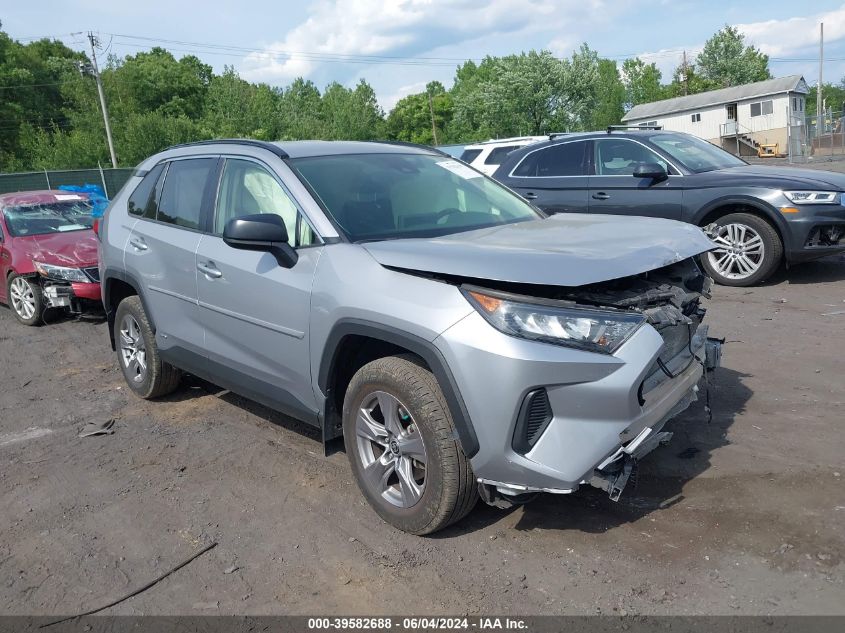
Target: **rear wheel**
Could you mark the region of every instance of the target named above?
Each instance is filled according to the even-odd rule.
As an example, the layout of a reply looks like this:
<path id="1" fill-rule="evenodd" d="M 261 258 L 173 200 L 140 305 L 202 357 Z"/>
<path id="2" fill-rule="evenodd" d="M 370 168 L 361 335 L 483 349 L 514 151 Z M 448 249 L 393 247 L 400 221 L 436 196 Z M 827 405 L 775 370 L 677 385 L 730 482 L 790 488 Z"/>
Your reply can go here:
<path id="1" fill-rule="evenodd" d="M 476 482 L 470 465 L 457 440 L 449 409 L 433 374 L 407 355 L 377 359 L 363 367 L 353 376 L 346 393 L 343 409 L 343 427 L 347 453 L 358 485 L 368 502 L 385 521 L 404 531 L 415 534 L 429 534 L 458 521 L 472 509 L 478 498 Z"/>
<path id="2" fill-rule="evenodd" d="M 12 312 L 19 322 L 28 326 L 36 326 L 41 324 L 44 310 L 44 301 L 41 286 L 32 279 L 13 274 L 9 278 L 7 284 L 7 295 Z"/>
<path id="3" fill-rule="evenodd" d="M 114 337 L 120 366 L 129 387 L 139 396 L 146 399 L 156 398 L 172 392 L 178 387 L 181 377 L 181 371 L 161 360 L 153 332 L 140 299 L 136 296 L 131 296 L 122 300 L 116 311 L 114 330 Z"/>
<path id="4" fill-rule="evenodd" d="M 770 277 L 778 267 L 783 257 L 783 246 L 779 236 L 773 226 L 758 216 L 746 213 L 733 213 L 724 216 L 715 221 L 711 235 L 718 248 L 701 256 L 702 264 L 710 276 L 719 284 L 731 286 L 750 286 L 763 281 Z"/>

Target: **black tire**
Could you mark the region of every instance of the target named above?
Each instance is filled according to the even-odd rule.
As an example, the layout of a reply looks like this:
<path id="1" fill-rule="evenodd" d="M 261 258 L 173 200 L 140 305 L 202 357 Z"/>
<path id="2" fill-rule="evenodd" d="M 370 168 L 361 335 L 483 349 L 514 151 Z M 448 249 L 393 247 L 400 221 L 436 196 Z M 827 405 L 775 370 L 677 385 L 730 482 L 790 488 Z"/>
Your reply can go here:
<path id="1" fill-rule="evenodd" d="M 728 286 L 741 287 L 751 286 L 765 281 L 777 270 L 783 259 L 783 244 L 775 228 L 766 220 L 758 216 L 747 213 L 731 213 L 717 219 L 714 223 L 716 229 L 733 225 L 739 225 L 747 228 L 757 233 L 761 238 L 763 247 L 762 258 L 756 271 L 746 276 L 739 277 L 723 274 L 717 269 L 712 260 L 714 255 L 709 253 L 701 255 L 700 260 L 706 272 L 719 284 Z"/>
<path id="2" fill-rule="evenodd" d="M 357 483 L 368 502 L 386 522 L 406 532 L 419 535 L 430 534 L 460 520 L 471 511 L 478 499 L 477 484 L 469 461 L 464 454 L 458 441 L 448 406 L 435 377 L 412 356 L 393 356 L 375 360 L 362 367 L 352 378 L 345 395 L 343 407 L 343 425 L 346 450 Z M 356 420 L 360 407 L 377 391 L 385 392 L 398 400 L 411 417 L 415 431 L 419 433 L 426 451 L 425 483 L 421 497 L 412 507 L 398 507 L 370 489 L 363 476 L 364 466 L 356 432 Z"/>
<path id="3" fill-rule="evenodd" d="M 174 391 L 179 385 L 181 378 L 181 371 L 175 367 L 161 360 L 152 329 L 139 297 L 131 296 L 121 300 L 116 312 L 114 326 L 114 334 L 117 351 L 118 361 L 127 383 L 134 393 L 145 399 L 152 399 L 166 395 Z M 139 381 L 138 376 L 124 360 L 124 356 L 122 352 L 121 327 L 127 317 L 131 317 L 137 325 L 144 345 L 146 370 Z"/>
<path id="4" fill-rule="evenodd" d="M 29 326 L 40 326 L 43 322 L 42 318 L 45 310 L 45 306 L 42 289 L 36 279 L 23 277 L 13 273 L 7 278 L 7 300 L 10 310 L 18 321 L 23 324 Z M 16 279 L 21 280 L 30 289 L 34 303 L 34 311 L 32 315 L 27 318 L 16 309 L 12 297 L 12 286 Z"/>

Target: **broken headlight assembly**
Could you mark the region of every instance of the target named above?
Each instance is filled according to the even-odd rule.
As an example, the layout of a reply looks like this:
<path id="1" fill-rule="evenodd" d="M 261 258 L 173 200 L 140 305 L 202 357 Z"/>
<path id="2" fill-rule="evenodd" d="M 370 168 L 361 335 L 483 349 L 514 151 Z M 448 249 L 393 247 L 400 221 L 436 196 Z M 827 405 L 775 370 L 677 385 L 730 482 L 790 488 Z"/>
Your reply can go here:
<path id="1" fill-rule="evenodd" d="M 48 279 L 60 281 L 73 282 L 89 282 L 91 281 L 80 268 L 72 268 L 52 265 L 34 261 L 34 264 L 39 274 Z"/>
<path id="2" fill-rule="evenodd" d="M 783 195 L 794 204 L 838 204 L 840 199 L 840 193 L 832 191 L 783 191 Z"/>
<path id="3" fill-rule="evenodd" d="M 559 302 L 537 300 L 463 286 L 461 291 L 468 300 L 489 323 L 498 330 L 512 336 L 590 351 L 612 354 L 646 321 L 645 316 L 638 313 L 587 308 L 564 305 Z"/>

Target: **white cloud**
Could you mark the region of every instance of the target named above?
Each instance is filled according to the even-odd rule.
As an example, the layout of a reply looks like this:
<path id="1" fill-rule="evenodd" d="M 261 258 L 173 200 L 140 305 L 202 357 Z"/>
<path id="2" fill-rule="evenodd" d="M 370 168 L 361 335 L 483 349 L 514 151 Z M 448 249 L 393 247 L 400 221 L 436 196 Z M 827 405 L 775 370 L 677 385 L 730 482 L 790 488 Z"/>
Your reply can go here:
<path id="1" fill-rule="evenodd" d="M 432 50 L 497 34 L 504 37 L 548 31 L 556 26 L 575 31 L 585 16 L 603 5 L 602 0 L 490 0 L 484 6 L 472 0 L 320 0 L 311 11 L 308 18 L 287 33 L 284 39 L 266 45 L 263 52 L 250 54 L 241 62 L 240 71 L 246 80 L 284 83 L 298 76 L 310 76 L 323 65 L 336 64 L 339 56 L 420 56 Z M 488 52 L 464 47 L 468 57 L 481 57 Z M 446 64 L 457 65 L 458 60 L 443 60 Z"/>
<path id="2" fill-rule="evenodd" d="M 379 102 L 383 109 L 387 112 L 393 109 L 397 102 L 408 95 L 419 93 L 425 90 L 427 83 L 426 81 L 421 81 L 402 86 L 393 92 L 379 99 Z"/>
<path id="3" fill-rule="evenodd" d="M 819 23 L 824 22 L 825 43 L 830 44 L 845 39 L 845 4 L 839 8 L 831 11 L 804 16 L 798 16 L 780 20 L 770 20 L 734 25 L 746 38 L 746 42 L 755 46 L 763 52 L 773 58 L 772 63 L 777 63 L 777 58 L 789 57 L 803 52 L 802 58 L 806 56 L 806 49 L 817 47 L 819 32 Z M 683 49 L 663 49 L 656 51 L 643 53 L 638 56 L 647 63 L 654 62 L 662 72 L 664 81 L 671 80 L 672 73 L 682 62 Z M 686 47 L 687 59 L 692 63 L 703 47 L 703 42 Z M 796 73 L 801 71 L 796 67 Z"/>
<path id="4" fill-rule="evenodd" d="M 824 22 L 825 42 L 833 42 L 845 38 L 845 4 L 839 8 L 831 11 L 803 17 L 794 17 L 784 20 L 770 20 L 747 24 L 737 24 L 736 27 L 746 36 L 747 40 L 771 57 L 783 57 L 818 44 L 820 22 Z"/>

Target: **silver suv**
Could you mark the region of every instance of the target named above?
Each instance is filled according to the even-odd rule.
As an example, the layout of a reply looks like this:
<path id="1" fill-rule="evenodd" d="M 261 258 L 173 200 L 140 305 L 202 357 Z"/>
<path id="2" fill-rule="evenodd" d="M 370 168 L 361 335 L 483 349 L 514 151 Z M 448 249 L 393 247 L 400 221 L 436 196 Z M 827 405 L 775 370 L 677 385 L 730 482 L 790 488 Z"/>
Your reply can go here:
<path id="1" fill-rule="evenodd" d="M 570 493 L 586 482 L 618 498 L 636 460 L 670 437 L 663 424 L 694 401 L 702 373 L 718 364 L 719 342 L 708 338 L 700 300 L 711 284 L 694 257 L 714 247 L 698 227 L 664 219 L 565 214 L 548 217 L 506 188 L 459 161 L 428 148 L 399 144 L 307 141 L 280 144 L 235 140 L 202 142 L 171 148 L 146 160 L 111 205 L 100 228 L 100 274 L 113 344 L 129 387 L 144 399 L 174 391 L 184 370 L 320 428 L 324 442 L 343 437 L 354 475 L 365 497 L 384 520 L 409 533 L 429 534 L 466 516 L 479 498 L 498 506 L 525 502 L 540 492 Z"/>

